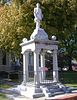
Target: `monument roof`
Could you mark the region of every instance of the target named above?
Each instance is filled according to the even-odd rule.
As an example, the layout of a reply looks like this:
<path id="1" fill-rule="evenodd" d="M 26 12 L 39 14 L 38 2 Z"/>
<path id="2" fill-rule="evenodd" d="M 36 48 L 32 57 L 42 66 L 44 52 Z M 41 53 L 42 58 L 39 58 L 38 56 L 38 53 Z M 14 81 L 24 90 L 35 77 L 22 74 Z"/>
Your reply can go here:
<path id="1" fill-rule="evenodd" d="M 46 32 L 45 33 L 44 29 L 40 28 L 36 28 L 30 37 L 30 39 L 34 39 L 43 40 L 48 40 L 48 36 Z"/>

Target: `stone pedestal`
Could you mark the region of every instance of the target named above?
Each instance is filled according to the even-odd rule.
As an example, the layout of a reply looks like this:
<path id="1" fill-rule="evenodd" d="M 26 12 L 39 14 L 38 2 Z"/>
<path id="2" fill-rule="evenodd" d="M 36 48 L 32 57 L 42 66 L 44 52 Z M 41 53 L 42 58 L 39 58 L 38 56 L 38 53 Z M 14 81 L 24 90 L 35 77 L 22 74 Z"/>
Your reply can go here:
<path id="1" fill-rule="evenodd" d="M 27 85 L 27 90 L 25 91 L 20 91 L 21 95 L 25 95 L 23 96 L 30 98 L 34 98 L 43 97 L 44 95 L 44 94 L 40 88 L 36 88 L 31 86 L 32 87 L 28 86 Z"/>

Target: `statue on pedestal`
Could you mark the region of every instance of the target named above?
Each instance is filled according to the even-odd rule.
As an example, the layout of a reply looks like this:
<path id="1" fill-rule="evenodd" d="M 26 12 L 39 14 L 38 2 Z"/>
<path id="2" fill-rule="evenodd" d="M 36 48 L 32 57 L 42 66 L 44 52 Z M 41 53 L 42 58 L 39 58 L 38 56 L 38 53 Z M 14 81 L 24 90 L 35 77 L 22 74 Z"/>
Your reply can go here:
<path id="1" fill-rule="evenodd" d="M 42 11 L 40 8 L 40 4 L 38 3 L 37 3 L 35 8 L 34 9 L 34 20 L 36 24 L 36 27 L 33 33 L 31 34 L 30 39 L 35 39 L 44 40 L 48 40 L 48 36 L 46 32 L 45 33 L 44 29 L 40 28 L 40 24 L 42 20 L 43 16 Z"/>
<path id="2" fill-rule="evenodd" d="M 42 20 L 43 16 L 41 9 L 40 8 L 39 9 L 40 5 L 38 2 L 36 5 L 36 8 L 34 8 L 34 18 L 35 16 L 34 20 L 36 24 L 36 28 L 40 28 L 40 21 Z"/>

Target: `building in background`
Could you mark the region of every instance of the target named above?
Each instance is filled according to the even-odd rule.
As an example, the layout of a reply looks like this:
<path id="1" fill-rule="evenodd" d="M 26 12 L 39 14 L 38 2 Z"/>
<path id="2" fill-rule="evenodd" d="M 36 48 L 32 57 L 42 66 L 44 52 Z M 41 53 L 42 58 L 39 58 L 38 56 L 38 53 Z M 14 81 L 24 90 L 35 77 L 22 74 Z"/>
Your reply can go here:
<path id="1" fill-rule="evenodd" d="M 11 67 L 11 61 L 9 60 L 11 60 L 10 56 L 11 55 L 5 52 L 3 52 L 0 48 L 0 71 L 4 71 L 9 72 Z"/>

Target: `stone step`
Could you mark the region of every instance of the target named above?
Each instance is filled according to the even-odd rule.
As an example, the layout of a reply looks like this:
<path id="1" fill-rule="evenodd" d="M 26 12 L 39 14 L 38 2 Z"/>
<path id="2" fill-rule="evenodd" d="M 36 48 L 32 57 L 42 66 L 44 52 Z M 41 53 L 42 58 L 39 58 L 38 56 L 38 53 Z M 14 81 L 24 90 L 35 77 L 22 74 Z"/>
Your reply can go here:
<path id="1" fill-rule="evenodd" d="M 36 88 L 35 91 L 35 93 L 42 93 L 42 89 L 38 88 Z"/>
<path id="2" fill-rule="evenodd" d="M 21 91 L 21 95 L 26 97 L 33 98 L 44 97 L 45 96 L 44 93 L 35 93 L 31 91 Z"/>
<path id="3" fill-rule="evenodd" d="M 77 88 L 71 87 L 70 87 L 67 89 L 73 90 L 77 90 Z"/>
<path id="4" fill-rule="evenodd" d="M 40 82 L 40 85 L 51 86 L 55 85 L 60 82 L 54 82 L 50 80 L 45 80 L 42 82 Z"/>
<path id="5" fill-rule="evenodd" d="M 19 95 L 20 94 L 16 89 L 12 88 L 8 89 L 0 89 L 1 94 L 2 93 L 9 94 L 14 94 Z"/>
<path id="6" fill-rule="evenodd" d="M 34 95 L 33 93 L 33 98 L 44 97 L 45 96 L 44 93 L 35 93 Z"/>
<path id="7" fill-rule="evenodd" d="M 54 91 L 53 96 L 57 95 L 61 95 L 65 93 L 62 91 L 57 91 L 59 92 L 55 92 Z"/>
<path id="8" fill-rule="evenodd" d="M 77 93 L 77 90 L 73 90 L 70 92 L 74 93 Z"/>
<path id="9" fill-rule="evenodd" d="M 25 88 L 28 90 L 26 91 L 31 91 L 37 93 L 42 93 L 42 89 L 40 88 L 29 87 Z"/>
<path id="10" fill-rule="evenodd" d="M 43 93 L 44 93 L 45 97 L 51 97 L 52 96 L 52 92 L 51 94 L 49 90 L 47 87 L 43 87 L 41 88 Z"/>
<path id="11" fill-rule="evenodd" d="M 59 88 L 57 89 L 50 89 L 48 90 L 52 93 L 57 92 L 65 92 L 63 91 Z"/>
<path id="12" fill-rule="evenodd" d="M 47 88 L 48 88 L 51 89 L 49 88 L 54 89 L 58 89 L 60 87 L 58 85 L 55 85 L 51 86 L 47 86 Z"/>
<path id="13" fill-rule="evenodd" d="M 68 90 L 73 93 L 77 93 L 77 88 L 71 87 L 69 87 Z"/>

